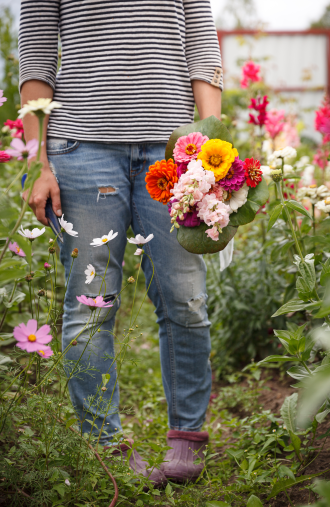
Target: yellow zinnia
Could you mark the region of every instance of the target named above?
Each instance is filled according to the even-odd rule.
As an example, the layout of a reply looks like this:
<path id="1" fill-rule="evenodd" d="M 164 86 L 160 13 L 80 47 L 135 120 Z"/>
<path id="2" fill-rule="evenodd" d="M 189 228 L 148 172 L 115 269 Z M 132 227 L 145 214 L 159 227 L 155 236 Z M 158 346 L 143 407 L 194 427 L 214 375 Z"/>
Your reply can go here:
<path id="1" fill-rule="evenodd" d="M 211 139 L 201 146 L 201 151 L 198 155 L 198 159 L 202 160 L 202 164 L 205 170 L 212 171 L 215 176 L 215 180 L 218 181 L 226 176 L 235 159 L 238 155 L 237 149 L 233 148 L 231 143 L 218 139 Z"/>

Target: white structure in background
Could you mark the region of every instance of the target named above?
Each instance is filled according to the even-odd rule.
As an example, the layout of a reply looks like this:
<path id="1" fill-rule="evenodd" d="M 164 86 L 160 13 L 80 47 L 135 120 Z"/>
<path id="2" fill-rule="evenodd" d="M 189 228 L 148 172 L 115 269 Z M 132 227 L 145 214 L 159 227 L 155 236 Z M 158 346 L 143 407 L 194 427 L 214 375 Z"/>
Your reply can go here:
<path id="1" fill-rule="evenodd" d="M 303 120 L 305 128 L 302 134 L 319 140 L 318 134 L 314 130 L 314 112 L 321 102 L 326 92 L 330 97 L 330 30 L 315 30 L 302 31 L 274 31 L 258 32 L 245 30 L 225 31 L 218 31 L 218 37 L 222 53 L 225 89 L 236 88 L 241 77 L 241 67 L 244 62 L 250 59 L 261 65 L 265 82 L 281 95 L 273 101 L 270 106 L 297 113 L 299 118 Z M 281 97 L 288 100 L 282 103 Z"/>

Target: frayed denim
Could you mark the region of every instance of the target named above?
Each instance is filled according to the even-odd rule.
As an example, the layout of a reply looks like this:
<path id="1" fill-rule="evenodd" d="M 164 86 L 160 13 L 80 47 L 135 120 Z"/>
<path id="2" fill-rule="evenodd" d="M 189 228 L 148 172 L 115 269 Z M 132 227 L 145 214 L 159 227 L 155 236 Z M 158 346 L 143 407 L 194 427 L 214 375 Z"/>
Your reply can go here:
<path id="1" fill-rule="evenodd" d="M 97 276 L 90 285 L 86 285 L 84 271 L 88 263 L 92 264 L 98 273 L 103 275 L 108 259 L 108 247 L 90 247 L 93 238 L 100 237 L 112 230 L 119 235 L 110 242 L 111 258 L 106 277 L 107 299 L 112 301 L 120 291 L 122 283 L 122 264 L 126 243 L 126 232 L 131 225 L 135 235 L 154 235 L 154 239 L 145 246 L 145 250 L 153 260 L 155 272 L 148 294 L 155 306 L 159 324 L 160 352 L 163 385 L 168 405 L 169 427 L 174 430 L 199 431 L 203 424 L 211 390 L 210 346 L 209 323 L 207 314 L 206 269 L 202 256 L 189 253 L 180 246 L 176 239 L 176 232 L 170 233 L 171 224 L 167 206 L 151 199 L 146 189 L 145 175 L 150 165 L 164 158 L 165 145 L 156 143 L 144 144 L 113 144 L 84 142 L 53 138 L 47 140 L 48 155 L 61 190 L 62 210 L 67 221 L 72 222 L 79 234 L 76 238 L 64 233 L 64 243 L 61 247 L 61 258 L 67 279 L 72 262 L 71 253 L 74 248 L 78 248 L 80 254 L 74 263 L 67 289 L 64 305 L 62 344 L 64 349 L 85 326 L 90 314 L 89 308 L 77 302 L 76 296 L 84 294 L 90 297 L 98 296 L 101 280 Z M 71 400 L 80 420 L 85 419 L 82 426 L 83 432 L 90 432 L 92 415 L 97 413 L 95 433 L 101 428 L 103 421 L 105 430 L 100 441 L 104 445 L 110 442 L 113 435 L 121 430 L 118 408 L 119 404 L 119 389 L 116 383 L 116 364 L 109 369 L 114 357 L 114 346 L 112 334 L 116 312 L 120 304 L 119 298 L 101 326 L 101 332 L 96 333 L 90 343 L 88 329 L 77 338 L 77 345 L 71 348 L 66 356 L 68 372 L 76 364 L 87 343 L 87 347 L 69 385 Z M 109 372 L 111 376 L 100 405 L 91 401 L 102 381 L 101 374 Z M 142 266 L 148 285 L 152 275 L 152 265 L 145 255 Z M 101 317 L 108 312 L 104 308 Z M 111 394 L 114 388 L 114 393 L 110 404 Z"/>

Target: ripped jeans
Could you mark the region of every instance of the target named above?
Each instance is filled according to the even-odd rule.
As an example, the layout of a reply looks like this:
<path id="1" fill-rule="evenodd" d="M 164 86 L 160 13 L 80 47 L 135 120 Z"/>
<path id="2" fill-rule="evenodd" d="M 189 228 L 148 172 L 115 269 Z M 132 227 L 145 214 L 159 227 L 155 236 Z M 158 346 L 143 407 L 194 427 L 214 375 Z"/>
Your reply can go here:
<path id="1" fill-rule="evenodd" d="M 180 246 L 176 239 L 176 232 L 170 233 L 171 224 L 167 206 L 152 200 L 146 189 L 145 175 L 150 165 L 164 158 L 165 144 L 152 143 L 140 144 L 111 144 L 48 138 L 47 143 L 48 156 L 60 186 L 62 207 L 65 219 L 73 224 L 78 238 L 64 233 L 64 243 L 61 247 L 61 260 L 64 265 L 67 279 L 72 264 L 71 251 L 78 247 L 79 254 L 73 265 L 65 298 L 62 336 L 63 350 L 86 324 L 90 314 L 88 307 L 78 303 L 76 296 L 84 294 L 94 298 L 99 292 L 101 279 L 97 276 L 90 285 L 86 285 L 84 271 L 88 264 L 92 264 L 98 273 L 103 275 L 108 259 L 108 247 L 90 247 L 92 239 L 107 234 L 111 229 L 119 235 L 110 242 L 111 258 L 106 277 L 107 299 L 113 299 L 120 292 L 122 284 L 122 264 L 126 243 L 126 232 L 131 225 L 135 235 L 146 236 L 153 232 L 155 238 L 145 246 L 145 250 L 153 260 L 155 271 L 149 292 L 149 296 L 155 306 L 159 324 L 160 354 L 163 384 L 168 406 L 169 425 L 172 430 L 199 431 L 203 424 L 211 390 L 210 347 L 209 323 L 206 302 L 206 268 L 202 256 L 189 253 Z M 103 397 L 103 403 L 109 402 L 116 378 L 115 363 L 109 370 L 114 354 L 112 331 L 119 303 L 118 299 L 92 342 L 88 344 L 73 378 L 69 382 L 69 390 L 72 402 L 80 420 L 84 419 L 83 431 L 89 433 L 91 416 L 98 409 L 94 406 L 89 407 L 91 398 L 102 381 L 102 373 L 110 373 L 111 377 Z M 111 441 L 112 435 L 122 430 L 118 411 L 119 401 L 118 382 L 114 391 L 110 413 L 100 413 L 96 419 L 96 425 L 99 430 L 103 422 L 107 433 L 103 433 L 100 443 L 104 445 Z M 70 349 L 66 356 L 73 366 L 81 355 L 89 338 L 88 332 L 83 332 L 77 340 L 77 345 Z M 152 275 L 152 265 L 145 255 L 142 266 L 148 285 Z"/>

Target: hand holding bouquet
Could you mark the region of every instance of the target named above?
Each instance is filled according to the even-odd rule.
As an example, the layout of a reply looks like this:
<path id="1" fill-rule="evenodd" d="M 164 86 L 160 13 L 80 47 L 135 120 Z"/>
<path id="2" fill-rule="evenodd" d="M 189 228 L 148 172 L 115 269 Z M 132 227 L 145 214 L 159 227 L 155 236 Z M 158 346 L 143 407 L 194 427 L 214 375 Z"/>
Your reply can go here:
<path id="1" fill-rule="evenodd" d="M 173 132 L 166 149 L 166 160 L 158 161 L 150 167 L 146 177 L 147 188 L 152 198 L 168 205 L 173 229 L 178 229 L 178 240 L 183 247 L 194 253 L 212 253 L 223 249 L 237 231 L 237 226 L 252 221 L 257 211 L 268 199 L 268 189 L 262 178 L 259 161 L 252 158 L 241 161 L 238 152 L 234 147 L 229 133 L 225 126 L 213 116 L 205 120 L 180 128 Z"/>

